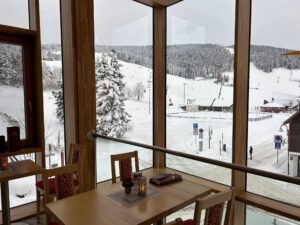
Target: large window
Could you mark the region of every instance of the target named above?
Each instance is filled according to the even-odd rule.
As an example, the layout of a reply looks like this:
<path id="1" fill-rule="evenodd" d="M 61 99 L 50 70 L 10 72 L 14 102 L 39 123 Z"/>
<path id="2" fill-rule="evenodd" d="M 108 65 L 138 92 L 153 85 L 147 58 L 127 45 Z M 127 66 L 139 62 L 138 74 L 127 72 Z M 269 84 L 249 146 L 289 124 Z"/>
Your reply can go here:
<path id="1" fill-rule="evenodd" d="M 46 160 L 46 167 L 51 168 L 63 165 L 65 148 L 64 129 L 64 100 L 63 87 L 62 64 L 61 34 L 60 11 L 60 0 L 40 0 L 40 14 L 41 32 L 42 54 L 42 67 L 43 85 L 44 107 L 44 120 L 45 138 Z"/>
<path id="2" fill-rule="evenodd" d="M 20 127 L 20 135 L 21 139 L 26 138 L 26 126 L 25 115 L 26 113 L 24 107 L 25 103 L 24 90 L 24 67 L 23 46 L 21 45 L 11 44 L 0 42 L 0 119 L 0 134 L 5 136 L 7 140 L 7 134 L 6 129 L 7 127 L 16 126 Z"/>
<path id="3" fill-rule="evenodd" d="M 7 135 L 6 128 L 9 127 L 16 126 L 20 127 L 21 147 L 32 145 L 33 141 L 32 127 L 33 123 L 32 116 L 32 109 L 33 105 L 32 96 L 32 81 L 30 78 L 32 64 L 30 63 L 31 49 L 30 50 L 31 45 L 29 41 L 23 39 L 17 36 L 9 35 L 0 35 L 0 107 L 0 134 L 5 136 L 7 142 Z"/>
<path id="4" fill-rule="evenodd" d="M 152 8 L 146 6 L 130 0 L 94 0 L 94 6 L 96 63 L 95 67 L 96 85 L 96 103 L 97 133 L 108 136 L 115 137 L 152 145 L 152 123 L 153 105 L 152 97 L 153 93 L 152 53 Z M 110 155 L 126 151 L 132 151 L 124 145 L 113 145 L 109 142 L 101 140 L 97 140 L 97 165 L 98 175 L 103 174 L 103 177 L 98 177 L 98 181 L 109 178 L 105 176 L 103 172 L 110 168 Z M 141 166 L 143 168 L 152 166 L 152 151 L 146 150 L 140 150 L 139 155 Z"/>
<path id="5" fill-rule="evenodd" d="M 285 53 L 300 49 L 300 43 L 299 38 L 300 32 L 300 28 L 293 25 L 298 23 L 299 15 L 296 9 L 300 7 L 300 2 L 292 0 L 252 0 L 252 21 L 250 55 L 249 104 L 248 137 L 248 166 L 281 174 L 293 176 L 300 176 L 299 170 L 300 166 L 298 162 L 300 153 L 299 132 L 299 121 L 298 110 L 300 87 L 300 64 L 299 57 L 295 56 L 286 56 Z M 300 187 L 295 185 L 264 178 L 259 176 L 248 175 L 248 191 L 254 192 L 258 194 L 294 204 L 300 205 L 300 199 L 295 197 L 300 192 Z"/>
<path id="6" fill-rule="evenodd" d="M 298 225 L 300 224 L 299 221 L 295 221 L 281 216 L 276 215 L 254 207 L 247 205 L 246 210 L 246 225 L 268 224 L 279 225 Z"/>
<path id="7" fill-rule="evenodd" d="M 223 161 L 231 162 L 232 158 L 233 88 L 234 75 L 233 70 L 234 46 L 235 6 L 235 0 L 220 0 L 212 1 L 186 0 L 169 7 L 167 13 L 167 97 L 167 113 L 166 117 L 167 127 L 167 147 L 187 153 Z M 176 158 L 168 155 L 167 160 L 167 166 L 223 183 L 230 184 L 231 170 L 222 169 L 211 165 Z"/>
<path id="8" fill-rule="evenodd" d="M 25 41 L 16 37 L 8 36 L 1 36 L 0 39 L 0 135 L 4 135 L 7 142 L 7 127 L 11 127 L 15 126 L 20 127 L 21 146 L 23 147 L 32 143 L 32 115 L 30 104 L 32 104 L 31 95 L 31 83 L 29 78 L 30 72 L 30 64 L 28 60 L 30 55 L 29 44 Z M 30 202 L 35 200 L 35 177 L 33 176 L 25 179 L 18 179 L 9 182 L 10 194 L 10 204 L 12 207 Z M 34 154 L 28 154 L 10 158 L 7 160 L 11 161 L 28 159 L 35 160 Z"/>

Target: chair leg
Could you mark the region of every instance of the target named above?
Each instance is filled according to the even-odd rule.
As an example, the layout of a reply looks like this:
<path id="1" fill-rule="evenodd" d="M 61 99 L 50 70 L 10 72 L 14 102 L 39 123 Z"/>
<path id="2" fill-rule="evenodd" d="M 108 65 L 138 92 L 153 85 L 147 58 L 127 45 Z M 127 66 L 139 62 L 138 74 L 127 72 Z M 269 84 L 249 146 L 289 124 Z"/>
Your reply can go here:
<path id="1" fill-rule="evenodd" d="M 37 197 L 36 201 L 37 201 L 36 205 L 37 209 L 37 218 L 39 222 L 40 219 L 40 202 L 41 198 L 40 200 L 41 195 L 39 190 L 37 190 L 36 193 L 37 193 Z"/>

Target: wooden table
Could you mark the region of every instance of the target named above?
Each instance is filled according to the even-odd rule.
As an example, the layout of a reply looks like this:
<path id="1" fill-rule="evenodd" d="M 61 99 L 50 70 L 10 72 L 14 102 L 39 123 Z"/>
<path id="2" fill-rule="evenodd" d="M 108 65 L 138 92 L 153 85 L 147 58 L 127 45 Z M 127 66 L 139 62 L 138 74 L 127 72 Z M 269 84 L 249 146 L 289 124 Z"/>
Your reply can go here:
<path id="1" fill-rule="evenodd" d="M 42 167 L 30 160 L 24 160 L 22 161 L 12 162 L 8 164 L 8 168 L 5 170 L 1 170 L 0 172 L 1 192 L 2 208 L 2 212 L 3 224 L 6 225 L 10 225 L 10 214 L 9 193 L 9 186 L 8 181 L 11 180 L 34 175 L 42 173 L 44 169 Z"/>
<path id="2" fill-rule="evenodd" d="M 84 224 L 95 225 L 111 225 L 115 224 L 122 225 L 147 225 L 156 222 L 190 204 L 194 202 L 198 197 L 202 197 L 210 193 L 210 189 L 199 184 L 184 179 L 184 176 L 182 181 L 160 187 L 156 186 L 152 188 L 158 188 L 161 194 L 153 197 L 150 197 L 143 201 L 132 207 L 128 207 L 113 199 L 109 195 L 123 189 L 120 182 L 112 185 L 111 181 L 105 182 L 100 184 L 98 189 L 79 194 L 62 200 L 46 204 L 45 211 L 53 217 L 59 224 L 70 225 L 80 225 Z M 152 172 L 146 175 L 155 175 L 159 174 L 159 170 L 153 169 Z M 150 187 L 153 185 L 147 183 Z"/>

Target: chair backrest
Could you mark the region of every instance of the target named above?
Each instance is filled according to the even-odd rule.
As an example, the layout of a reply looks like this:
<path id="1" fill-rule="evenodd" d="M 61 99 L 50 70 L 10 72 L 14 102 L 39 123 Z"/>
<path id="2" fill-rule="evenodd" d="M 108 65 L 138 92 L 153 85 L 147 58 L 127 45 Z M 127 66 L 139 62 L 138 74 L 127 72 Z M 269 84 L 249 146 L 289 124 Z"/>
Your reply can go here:
<path id="1" fill-rule="evenodd" d="M 134 152 L 123 153 L 119 154 L 111 155 L 111 163 L 112 179 L 112 183 L 116 183 L 116 177 L 115 162 L 118 161 L 119 161 L 120 180 L 122 181 L 125 175 L 131 175 L 132 170 L 132 166 L 131 159 L 134 158 L 135 160 L 135 171 L 139 172 L 139 165 L 138 156 L 138 152 L 136 151 L 132 151 Z"/>
<path id="2" fill-rule="evenodd" d="M 45 203 L 48 203 L 54 200 L 54 198 L 57 200 L 72 196 L 73 194 L 78 193 L 78 189 L 75 193 L 75 188 L 74 175 L 79 173 L 79 167 L 77 162 L 76 164 L 72 164 L 57 168 L 45 170 L 43 174 L 44 189 L 44 193 Z M 56 190 L 55 194 L 50 195 L 49 186 L 49 180 L 52 179 L 55 181 L 55 186 Z M 52 221 L 51 220 L 50 215 L 46 214 L 46 224 L 52 224 L 48 222 Z M 76 177 L 77 180 L 80 177 Z M 80 186 L 80 181 L 79 184 Z"/>
<path id="3" fill-rule="evenodd" d="M 232 223 L 232 216 L 235 197 L 235 191 L 233 188 L 230 190 L 228 190 L 213 194 L 197 200 L 196 203 L 194 218 L 194 225 L 199 225 L 201 220 L 201 211 L 205 209 L 206 209 L 205 220 L 204 224 L 207 225 L 221 225 L 224 208 L 224 204 L 227 202 L 225 217 L 224 221 L 224 225 L 231 225 Z"/>
<path id="4" fill-rule="evenodd" d="M 45 195 L 45 201 L 46 203 L 50 202 L 53 198 L 53 194 L 51 195 L 50 196 L 49 185 L 49 180 L 52 179 L 55 181 L 55 185 L 56 189 L 55 197 L 57 200 L 65 198 L 75 194 L 75 190 L 74 188 L 75 184 L 74 179 L 74 174 L 78 173 L 79 168 L 78 164 L 72 164 L 62 167 L 45 170 L 43 174 L 43 178 Z"/>
<path id="5" fill-rule="evenodd" d="M 85 178 L 88 179 L 84 176 L 85 172 L 84 164 L 85 158 L 85 147 L 86 146 L 82 145 L 71 143 L 69 147 L 69 152 L 67 162 L 68 166 L 70 164 L 78 164 L 79 168 L 79 172 L 77 174 L 76 172 L 75 179 L 78 181 L 75 183 L 79 183 L 79 180 L 81 180 L 82 185 L 79 185 L 80 189 L 81 187 L 80 191 L 83 191 L 84 189 Z M 80 179 L 78 178 L 79 176 L 80 178 Z"/>
<path id="6" fill-rule="evenodd" d="M 83 161 L 84 161 L 85 147 L 86 146 L 82 145 L 71 143 L 69 148 L 69 152 L 67 162 L 67 164 L 71 164 L 78 163 L 80 166 Z"/>

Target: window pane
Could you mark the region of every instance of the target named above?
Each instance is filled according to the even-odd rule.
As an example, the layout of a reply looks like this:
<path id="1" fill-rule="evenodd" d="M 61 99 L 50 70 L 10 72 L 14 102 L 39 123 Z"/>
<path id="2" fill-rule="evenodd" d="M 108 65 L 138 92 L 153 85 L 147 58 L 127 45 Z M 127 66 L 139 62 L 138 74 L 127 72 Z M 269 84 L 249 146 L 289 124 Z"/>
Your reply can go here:
<path id="1" fill-rule="evenodd" d="M 232 153 L 232 133 L 233 91 L 234 28 L 235 22 L 235 0 L 217 0 L 211 1 L 185 0 L 168 8 L 167 21 L 167 74 L 167 147 L 187 153 L 206 157 L 231 163 Z M 167 156 L 167 166 L 199 175 L 221 182 L 229 183 L 231 176 L 229 171 L 209 165 L 205 165 L 205 170 L 199 168 L 200 163 L 188 160 L 181 160 L 179 164 L 175 161 L 176 157 Z M 225 176 L 229 179 L 218 179 Z"/>
<path id="2" fill-rule="evenodd" d="M 26 139 L 26 120 L 24 106 L 25 99 L 24 96 L 24 84 L 23 47 L 19 45 L 3 43 L 0 43 L 0 135 L 4 135 L 7 142 L 7 134 L 6 127 L 16 126 L 20 127 L 20 139 Z M 35 191 L 35 175 L 30 177 L 9 181 L 10 199 L 10 206 L 13 207 L 30 202 L 35 200 L 36 196 Z M 34 154 L 29 154 L 11 157 L 7 160 L 21 160 L 28 159 L 35 160 Z"/>
<path id="3" fill-rule="evenodd" d="M 141 170 L 152 167 L 152 154 L 153 154 L 152 150 L 150 150 L 134 146 L 102 139 L 99 141 L 97 141 L 97 149 L 101 149 L 101 154 L 97 153 L 97 182 L 104 181 L 112 178 L 111 169 L 111 157 L 109 157 L 113 154 L 117 154 L 135 151 L 138 151 L 139 167 L 140 171 Z M 116 175 L 119 176 L 119 172 L 118 168 L 116 163 Z M 134 165 L 133 168 L 134 170 Z"/>
<path id="4" fill-rule="evenodd" d="M 65 148 L 64 137 L 64 106 L 63 83 L 62 67 L 61 46 L 61 35 L 60 12 L 60 0 L 40 0 L 40 10 L 41 32 L 42 54 L 42 68 L 43 80 L 44 112 L 45 141 L 46 147 L 46 167 L 51 168 L 60 166 L 62 163 Z"/>
<path id="5" fill-rule="evenodd" d="M 268 224 L 281 225 L 299 225 L 300 223 L 300 222 L 295 221 L 278 215 L 270 213 L 254 207 L 247 205 L 246 212 L 246 225 Z"/>
<path id="6" fill-rule="evenodd" d="M 300 62 L 298 56 L 286 56 L 285 53 L 300 49 L 300 43 L 299 38 L 300 32 L 300 28 L 293 25 L 298 23 L 300 17 L 297 8 L 300 8 L 300 2 L 293 0 L 252 0 L 252 22 L 250 54 L 249 105 L 248 136 L 248 166 L 277 173 L 293 176 L 300 176 L 300 164 L 298 163 L 300 154 L 299 117 L 298 110 L 300 87 Z M 258 194 L 290 203 L 300 205 L 300 198 L 294 198 L 300 190 L 299 186 L 276 181 L 256 176 L 248 175 L 248 190 Z"/>
<path id="7" fill-rule="evenodd" d="M 146 6 L 130 0 L 94 0 L 95 31 L 96 83 L 96 95 L 97 133 L 105 135 L 124 139 L 152 145 L 152 97 L 153 93 L 152 88 L 152 8 Z M 109 155 L 114 153 L 110 147 L 108 152 L 104 149 L 98 146 L 107 144 L 102 140 L 97 140 L 97 161 L 98 167 L 109 167 L 110 161 L 102 158 L 103 154 Z M 147 154 L 143 160 L 149 162 L 148 165 L 152 166 L 152 154 Z M 98 181 L 103 180 L 100 176 Z"/>
<path id="8" fill-rule="evenodd" d="M 0 24 L 5 25 L 13 26 L 22 28 L 29 29 L 29 23 L 28 4 L 28 0 L 4 0 L 0 1 Z"/>
<path id="9" fill-rule="evenodd" d="M 24 104 L 25 99 L 24 99 L 23 66 L 23 47 L 19 45 L 9 44 L 0 42 L 0 135 L 4 135 L 7 141 L 7 134 L 6 127 L 16 126 L 20 127 L 20 136 L 23 140 L 26 136 L 26 126 Z"/>

